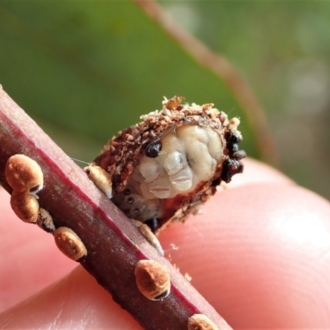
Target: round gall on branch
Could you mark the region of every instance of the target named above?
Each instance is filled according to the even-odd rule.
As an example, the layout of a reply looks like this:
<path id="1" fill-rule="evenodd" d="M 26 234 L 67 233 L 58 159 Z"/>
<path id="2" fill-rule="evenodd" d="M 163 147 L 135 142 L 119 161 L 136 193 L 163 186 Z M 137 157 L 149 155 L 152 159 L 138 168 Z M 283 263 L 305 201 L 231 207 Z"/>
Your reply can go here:
<path id="1" fill-rule="evenodd" d="M 6 179 L 8 183 L 14 191 L 25 193 L 29 192 L 35 194 L 43 188 L 43 174 L 40 167 L 37 162 L 32 159 L 31 158 L 21 154 L 17 154 L 10 157 L 6 163 L 5 172 Z"/>
<path id="2" fill-rule="evenodd" d="M 7 160 L 5 168 L 5 176 L 8 183 L 13 190 L 10 203 L 13 210 L 18 217 L 22 220 L 29 223 L 36 223 L 38 218 L 39 206 L 36 195 L 43 187 L 43 174 L 41 169 L 37 162 L 32 159 L 31 158 L 21 154 L 17 154 L 12 156 Z"/>
<path id="3" fill-rule="evenodd" d="M 195 314 L 191 316 L 188 321 L 188 325 L 187 330 L 218 330 L 218 328 L 206 315 L 202 314 Z"/>
<path id="4" fill-rule="evenodd" d="M 10 201 L 12 209 L 17 216 L 19 218 L 25 222 L 30 223 L 36 223 L 38 218 L 39 206 L 38 200 L 33 196 L 34 195 L 18 192 L 14 190 L 12 193 Z"/>
<path id="5" fill-rule="evenodd" d="M 59 227 L 53 233 L 56 245 L 62 253 L 71 259 L 75 261 L 80 260 L 87 255 L 87 250 L 85 246 L 79 237 L 74 231 L 69 228 L 65 227 Z"/>
<path id="6" fill-rule="evenodd" d="M 152 260 L 140 260 L 135 267 L 135 271 L 136 283 L 139 290 L 145 297 L 151 300 L 161 300 L 165 298 L 169 295 L 171 286 L 169 273 L 166 268 L 157 262 Z"/>

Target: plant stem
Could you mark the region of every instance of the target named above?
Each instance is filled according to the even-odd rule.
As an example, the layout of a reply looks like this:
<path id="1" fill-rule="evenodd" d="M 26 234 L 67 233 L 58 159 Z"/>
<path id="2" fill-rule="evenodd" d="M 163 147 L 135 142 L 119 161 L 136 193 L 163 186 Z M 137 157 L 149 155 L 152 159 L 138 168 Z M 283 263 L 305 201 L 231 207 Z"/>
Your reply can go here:
<path id="1" fill-rule="evenodd" d="M 205 314 L 221 329 L 231 329 L 223 319 L 173 266 L 165 259 L 158 255 L 154 248 L 147 243 L 133 224 L 88 179 L 86 175 L 41 129 L 2 89 L 0 84 L 0 182 L 9 193 L 11 190 L 5 179 L 4 171 L 6 162 L 11 155 L 18 154 L 24 154 L 38 162 L 44 174 L 45 187 L 39 194 L 39 205 L 49 211 L 53 218 L 56 227 L 63 226 L 71 228 L 80 238 L 86 246 L 88 253 L 86 258 L 81 263 L 112 296 L 114 300 L 130 313 L 146 329 L 187 329 L 188 318 L 192 315 L 198 313 Z M 161 301 L 151 301 L 145 298 L 138 290 L 135 280 L 134 273 L 135 266 L 140 259 L 148 259 L 157 261 L 169 270 L 172 286 L 170 295 Z"/>

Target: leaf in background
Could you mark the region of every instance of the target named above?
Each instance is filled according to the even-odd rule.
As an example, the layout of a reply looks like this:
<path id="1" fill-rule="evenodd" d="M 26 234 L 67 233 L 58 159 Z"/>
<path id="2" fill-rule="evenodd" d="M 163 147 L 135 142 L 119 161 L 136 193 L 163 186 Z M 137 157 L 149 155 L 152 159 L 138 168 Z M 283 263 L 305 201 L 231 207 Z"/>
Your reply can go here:
<path id="1" fill-rule="evenodd" d="M 28 2 L 1 2 L 0 7 L 0 37 L 2 48 L 0 61 L 1 81 L 5 89 L 28 110 L 31 116 L 66 131 L 96 140 L 99 145 L 97 149 L 80 154 L 66 148 L 66 141 L 60 142 L 63 148 L 73 156 L 78 156 L 88 160 L 85 155 L 95 155 L 104 143 L 119 130 L 138 121 L 139 116 L 160 107 L 163 96 L 184 95 L 189 102 L 205 103 L 212 102 L 220 109 L 234 116 L 245 117 L 222 82 L 212 73 L 202 68 L 176 44 L 134 4 L 122 1 L 92 2 L 61 1 L 61 2 L 30 1 Z M 252 157 L 258 154 L 245 120 L 241 128 L 245 138 L 244 147 Z"/>
<path id="2" fill-rule="evenodd" d="M 185 95 L 188 101 L 201 103 L 212 102 L 220 109 L 232 115 L 241 117 L 244 137 L 243 146 L 250 156 L 260 158 L 251 128 L 237 101 L 221 80 L 208 70 L 201 67 L 135 5 L 128 1 L 0 1 L 0 84 L 44 127 L 69 155 L 88 161 L 93 158 L 107 140 L 119 130 L 138 121 L 139 116 L 160 107 L 162 96 Z M 330 197 L 328 184 L 324 177 L 329 177 L 330 159 L 329 154 L 330 60 L 329 30 L 330 26 L 330 2 L 226 1 L 167 1 L 159 1 L 174 19 L 210 47 L 213 51 L 226 57 L 243 76 L 265 106 L 267 116 L 279 148 L 282 170 L 303 185 Z"/>

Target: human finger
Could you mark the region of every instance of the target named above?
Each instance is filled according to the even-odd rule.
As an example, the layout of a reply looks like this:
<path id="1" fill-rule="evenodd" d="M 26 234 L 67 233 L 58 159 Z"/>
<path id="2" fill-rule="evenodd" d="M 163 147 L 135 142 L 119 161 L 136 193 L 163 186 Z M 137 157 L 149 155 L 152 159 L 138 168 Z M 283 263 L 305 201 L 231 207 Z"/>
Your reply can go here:
<path id="1" fill-rule="evenodd" d="M 202 208 L 202 214 L 190 218 L 183 224 L 174 224 L 161 234 L 161 239 L 167 255 L 180 269 L 182 273 L 188 273 L 192 278 L 192 283 L 199 291 L 218 311 L 233 328 L 330 328 L 330 306 L 328 302 L 330 291 L 330 204 L 316 194 L 295 185 L 280 185 L 272 183 L 264 184 L 260 183 L 241 186 L 220 192 Z"/>

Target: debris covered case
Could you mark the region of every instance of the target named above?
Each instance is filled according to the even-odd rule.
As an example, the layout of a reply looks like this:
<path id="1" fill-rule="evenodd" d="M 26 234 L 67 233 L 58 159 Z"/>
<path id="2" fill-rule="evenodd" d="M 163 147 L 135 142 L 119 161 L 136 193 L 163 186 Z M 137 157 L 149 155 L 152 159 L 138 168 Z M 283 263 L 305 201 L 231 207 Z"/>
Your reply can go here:
<path id="1" fill-rule="evenodd" d="M 102 168 L 108 173 L 112 183 L 112 200 L 128 217 L 148 224 L 155 233 L 171 222 L 179 220 L 183 221 L 188 214 L 197 210 L 198 206 L 216 193 L 216 187 L 222 182 L 230 182 L 233 175 L 243 171 L 243 165 L 241 159 L 245 157 L 245 152 L 239 149 L 238 144 L 242 140 L 242 136 L 238 129 L 239 119 L 235 118 L 229 119 L 226 114 L 215 109 L 211 103 L 202 105 L 182 103 L 183 98 L 175 96 L 169 100 L 165 98 L 163 102 L 163 108 L 141 116 L 141 122 L 120 132 L 107 143 L 100 154 L 91 164 Z"/>

